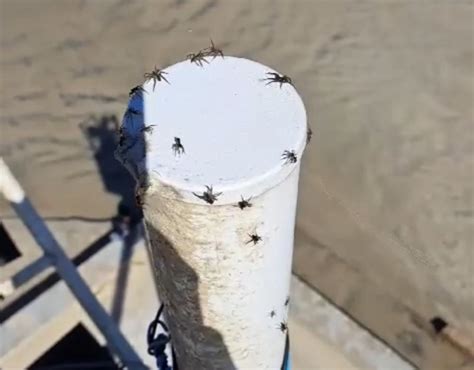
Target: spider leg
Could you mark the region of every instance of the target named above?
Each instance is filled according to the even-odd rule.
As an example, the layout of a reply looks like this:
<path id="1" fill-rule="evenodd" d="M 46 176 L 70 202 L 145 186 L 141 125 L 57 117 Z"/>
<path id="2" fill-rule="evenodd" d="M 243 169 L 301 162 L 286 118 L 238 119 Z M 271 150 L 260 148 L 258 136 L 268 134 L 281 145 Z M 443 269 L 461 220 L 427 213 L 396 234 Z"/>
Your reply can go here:
<path id="1" fill-rule="evenodd" d="M 205 197 L 196 193 L 192 192 L 194 193 L 191 193 L 200 199 L 205 200 Z"/>
<path id="2" fill-rule="evenodd" d="M 167 78 L 162 75 L 161 78 L 166 82 L 169 84 L 170 84 L 168 80 L 166 79 Z M 163 72 L 161 73 L 165 73 L 167 72 Z"/>

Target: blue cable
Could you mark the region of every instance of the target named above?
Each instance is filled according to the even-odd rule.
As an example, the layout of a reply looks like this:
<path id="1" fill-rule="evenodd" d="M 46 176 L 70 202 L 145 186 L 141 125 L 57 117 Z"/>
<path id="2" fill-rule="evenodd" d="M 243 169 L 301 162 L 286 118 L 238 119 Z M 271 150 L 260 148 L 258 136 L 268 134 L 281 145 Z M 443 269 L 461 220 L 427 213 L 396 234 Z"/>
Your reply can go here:
<path id="1" fill-rule="evenodd" d="M 156 358 L 157 370 L 172 370 L 168 363 L 168 357 L 165 352 L 166 347 L 171 340 L 171 336 L 168 334 L 169 330 L 167 326 L 160 318 L 164 308 L 162 303 L 154 320 L 149 324 L 147 335 L 148 353 Z M 160 333 L 155 338 L 156 330 L 158 325 L 162 327 L 165 333 Z"/>
<path id="2" fill-rule="evenodd" d="M 171 339 L 167 325 L 160 319 L 164 308 L 162 303 L 153 321 L 149 324 L 147 335 L 148 353 L 156 358 L 157 370 L 173 370 L 168 363 L 168 357 L 165 352 L 166 346 L 170 343 Z M 289 339 L 289 335 L 287 334 L 285 346 L 285 350 L 281 370 L 291 370 L 291 364 L 289 350 L 290 344 Z M 161 326 L 165 333 L 161 333 L 155 337 L 157 326 Z M 175 362 L 174 366 L 175 370 L 177 370 L 177 365 Z"/>

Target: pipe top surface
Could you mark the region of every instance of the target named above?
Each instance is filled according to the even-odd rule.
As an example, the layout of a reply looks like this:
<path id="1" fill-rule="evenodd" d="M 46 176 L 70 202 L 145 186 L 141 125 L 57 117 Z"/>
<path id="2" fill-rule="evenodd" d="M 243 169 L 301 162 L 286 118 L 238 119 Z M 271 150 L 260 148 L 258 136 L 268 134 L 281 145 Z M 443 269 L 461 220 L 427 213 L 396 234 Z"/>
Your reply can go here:
<path id="1" fill-rule="evenodd" d="M 149 179 L 151 186 L 156 181 L 174 188 L 183 200 L 195 203 L 204 203 L 193 193 L 202 193 L 206 186 L 212 186 L 214 193 L 223 193 L 214 204 L 224 204 L 238 201 L 243 197 L 255 196 L 278 184 L 297 166 L 281 156 L 285 151 L 294 152 L 298 162 L 306 145 L 307 125 L 306 112 L 301 98 L 293 86 L 287 83 L 269 82 L 269 72 L 276 73 L 272 68 L 247 59 L 227 56 L 218 58 L 207 57 L 202 67 L 187 60 L 163 69 L 166 80 L 157 81 L 149 80 L 143 84 L 143 92 L 132 97 L 128 107 L 141 112 L 143 116 L 138 125 L 134 120 L 124 120 L 124 127 L 130 133 L 144 132 L 146 149 L 142 167 Z M 179 138 L 183 150 L 176 144 L 175 138 Z M 150 130 L 143 129 L 152 126 Z"/>

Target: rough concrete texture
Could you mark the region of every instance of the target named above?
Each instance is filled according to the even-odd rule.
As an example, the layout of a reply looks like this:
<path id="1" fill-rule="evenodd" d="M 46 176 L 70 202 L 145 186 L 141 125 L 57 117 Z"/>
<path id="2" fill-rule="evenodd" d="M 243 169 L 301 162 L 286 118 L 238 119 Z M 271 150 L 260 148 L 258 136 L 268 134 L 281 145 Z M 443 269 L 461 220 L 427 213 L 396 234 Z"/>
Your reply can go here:
<path id="1" fill-rule="evenodd" d="M 113 126 L 123 112 L 129 89 L 142 81 L 143 73 L 156 66 L 166 66 L 208 45 L 210 37 L 229 54 L 255 59 L 291 76 L 304 99 L 315 135 L 302 167 L 297 237 L 305 238 L 307 246 L 293 267 L 297 274 L 303 270 L 312 285 L 324 285 L 324 293 L 383 336 L 393 346 L 420 365 L 429 353 L 422 339 L 422 328 L 434 315 L 441 315 L 451 324 L 468 333 L 474 332 L 472 155 L 473 79 L 473 8 L 471 1 L 256 1 L 137 1 L 21 1 L 5 0 L 0 3 L 1 122 L 0 151 L 42 213 L 47 216 L 79 216 L 105 219 L 115 213 L 118 192 L 111 179 L 120 179 L 122 175 L 103 165 L 107 153 L 114 148 Z M 314 266 L 325 266 L 332 273 L 326 276 Z M 399 325 L 392 325 L 393 317 L 402 318 Z M 9 208 L 1 207 L 1 216 L 10 213 Z"/>

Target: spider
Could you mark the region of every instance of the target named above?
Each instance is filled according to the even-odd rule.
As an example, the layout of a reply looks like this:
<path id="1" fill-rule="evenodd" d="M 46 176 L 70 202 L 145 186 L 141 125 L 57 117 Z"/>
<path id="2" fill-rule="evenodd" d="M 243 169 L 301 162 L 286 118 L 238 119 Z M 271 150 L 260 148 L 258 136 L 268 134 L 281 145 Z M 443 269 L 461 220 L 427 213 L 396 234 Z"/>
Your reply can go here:
<path id="1" fill-rule="evenodd" d="M 135 197 L 135 201 L 137 206 L 139 207 L 143 207 L 144 203 L 144 202 L 140 195 L 136 194 Z"/>
<path id="2" fill-rule="evenodd" d="M 222 56 L 220 57 L 224 58 L 224 55 L 221 49 L 216 48 L 214 43 L 212 39 L 210 39 L 211 44 L 208 48 L 204 49 L 204 55 L 207 56 L 212 56 L 214 60 L 217 56 Z"/>
<path id="3" fill-rule="evenodd" d="M 146 191 L 148 187 L 147 185 L 143 183 L 143 179 L 139 181 L 135 187 L 135 193 L 134 191 L 135 197 L 136 205 L 141 208 L 144 206 L 146 197 Z"/>
<path id="4" fill-rule="evenodd" d="M 308 145 L 311 140 L 312 136 L 313 133 L 312 130 L 308 125 L 307 129 L 307 133 L 306 142 Z"/>
<path id="5" fill-rule="evenodd" d="M 269 76 L 269 77 L 264 79 L 264 81 L 269 81 L 265 84 L 268 85 L 272 83 L 280 83 L 280 89 L 284 83 L 289 83 L 287 84 L 293 85 L 291 78 L 285 75 L 281 75 L 277 73 L 272 72 L 268 72 L 265 74 Z"/>
<path id="6" fill-rule="evenodd" d="M 298 162 L 297 161 L 297 157 L 294 151 L 291 151 L 285 150 L 282 155 L 281 157 L 285 162 L 285 164 L 294 163 Z"/>
<path id="7" fill-rule="evenodd" d="M 275 318 L 276 314 L 275 310 L 272 310 L 269 315 L 272 319 L 274 316 Z"/>
<path id="8" fill-rule="evenodd" d="M 141 85 L 138 85 L 134 87 L 130 90 L 129 95 L 131 97 L 135 95 L 137 93 L 141 93 L 145 92 L 145 91 Z"/>
<path id="9" fill-rule="evenodd" d="M 247 207 L 252 207 L 252 203 L 251 205 L 250 201 L 252 197 L 247 198 L 249 199 L 244 199 L 242 195 L 241 197 L 241 201 L 238 202 L 236 206 L 235 204 L 234 207 L 238 207 L 242 210 Z"/>
<path id="10" fill-rule="evenodd" d="M 255 233 L 256 234 L 249 234 L 247 235 L 251 238 L 245 243 L 248 244 L 253 242 L 255 246 L 259 241 L 263 240 L 262 239 L 259 235 Z"/>
<path id="11" fill-rule="evenodd" d="M 184 147 L 181 142 L 181 139 L 178 137 L 174 137 L 174 142 L 172 145 L 172 149 L 175 155 L 180 155 L 184 153 L 185 153 L 185 151 Z"/>
<path id="12" fill-rule="evenodd" d="M 288 295 L 287 297 L 284 304 L 286 306 L 288 306 L 290 301 L 290 297 Z"/>
<path id="13" fill-rule="evenodd" d="M 189 59 L 191 63 L 195 63 L 195 64 L 200 66 L 203 67 L 203 62 L 208 63 L 206 64 L 210 63 L 204 58 L 208 55 L 206 53 L 201 50 L 197 53 L 192 53 L 187 55 L 187 59 Z"/>
<path id="14" fill-rule="evenodd" d="M 131 119 L 132 119 L 133 122 L 133 116 L 136 115 L 141 115 L 141 112 L 133 108 L 128 108 L 125 113 L 124 116 L 124 118 L 128 120 Z"/>
<path id="15" fill-rule="evenodd" d="M 153 124 L 146 126 L 140 129 L 142 130 L 139 131 L 144 132 L 148 132 L 152 133 L 153 132 L 153 128 L 157 125 L 154 124 Z"/>
<path id="16" fill-rule="evenodd" d="M 148 72 L 144 74 L 144 79 L 145 77 L 146 81 L 153 80 L 153 92 L 158 81 L 162 81 L 163 80 L 169 84 L 171 84 L 169 82 L 164 75 L 165 74 L 167 74 L 168 73 L 159 69 L 155 66 L 154 70 L 152 72 Z"/>
<path id="17" fill-rule="evenodd" d="M 193 192 L 193 196 L 194 195 L 199 198 L 210 204 L 213 204 L 222 193 L 223 192 L 217 193 L 213 193 L 213 187 L 211 186 L 207 186 L 206 184 L 206 187 L 207 191 L 204 191 L 202 195 L 197 194 Z"/>
<path id="18" fill-rule="evenodd" d="M 121 146 L 123 146 L 124 143 L 126 138 L 125 137 L 123 133 L 124 132 L 120 132 L 119 141 L 118 145 Z"/>
<path id="19" fill-rule="evenodd" d="M 278 328 L 282 333 L 285 333 L 288 329 L 287 323 L 283 321 L 281 322 L 280 323 L 280 324 Z"/>

